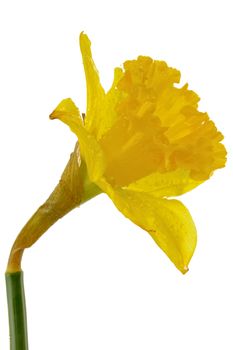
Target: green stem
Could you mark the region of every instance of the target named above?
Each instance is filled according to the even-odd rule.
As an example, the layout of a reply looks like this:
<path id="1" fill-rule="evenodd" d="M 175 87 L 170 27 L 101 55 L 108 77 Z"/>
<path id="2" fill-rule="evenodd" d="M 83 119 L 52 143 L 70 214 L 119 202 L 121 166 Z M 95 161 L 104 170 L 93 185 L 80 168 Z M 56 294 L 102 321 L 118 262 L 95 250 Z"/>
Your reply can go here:
<path id="1" fill-rule="evenodd" d="M 10 333 L 10 350 L 28 350 L 27 322 L 26 315 L 26 307 L 24 290 L 23 275 L 23 271 L 11 273 L 5 273 L 8 304 L 9 323 Z"/>

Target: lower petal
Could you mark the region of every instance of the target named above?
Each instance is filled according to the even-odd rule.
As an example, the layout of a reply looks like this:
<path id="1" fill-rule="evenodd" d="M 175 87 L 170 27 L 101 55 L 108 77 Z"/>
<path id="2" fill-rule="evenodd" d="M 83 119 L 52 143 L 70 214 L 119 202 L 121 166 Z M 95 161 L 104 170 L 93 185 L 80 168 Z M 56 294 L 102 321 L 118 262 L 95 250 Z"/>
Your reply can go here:
<path id="1" fill-rule="evenodd" d="M 128 218 L 143 229 L 147 231 L 158 245 L 181 272 L 185 274 L 188 270 L 188 265 L 196 247 L 197 237 L 195 225 L 188 210 L 180 201 L 157 198 L 149 194 L 120 189 L 113 189 L 110 185 L 103 181 L 99 185 L 110 197 L 118 209 Z"/>
<path id="2" fill-rule="evenodd" d="M 169 172 L 162 173 L 156 172 L 149 175 L 135 182 L 131 183 L 127 188 L 133 191 L 149 193 L 156 197 L 171 197 L 178 196 L 192 190 L 204 181 L 198 181 L 191 178 L 190 172 L 184 169 L 178 169 L 173 171 Z"/>

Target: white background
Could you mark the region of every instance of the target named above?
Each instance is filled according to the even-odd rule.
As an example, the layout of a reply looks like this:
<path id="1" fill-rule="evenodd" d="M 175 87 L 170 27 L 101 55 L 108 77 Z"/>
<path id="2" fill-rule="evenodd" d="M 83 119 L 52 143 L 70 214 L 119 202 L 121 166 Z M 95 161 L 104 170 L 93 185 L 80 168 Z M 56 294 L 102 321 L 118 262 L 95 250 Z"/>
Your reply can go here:
<path id="1" fill-rule="evenodd" d="M 208 113 L 225 136 L 225 144 L 229 153 L 227 168 L 216 172 L 211 180 L 181 198 L 193 215 L 198 231 L 198 246 L 191 263 L 189 273 L 183 276 L 153 242 L 149 235 L 124 218 L 105 195 L 101 195 L 68 215 L 55 225 L 23 257 L 27 303 L 30 350 L 76 349 L 85 350 L 160 350 L 233 349 L 232 323 L 233 319 L 233 256 L 232 201 L 232 124 L 233 74 L 232 35 L 233 31 L 231 1 L 130 1 L 76 0 L 50 1 L 0 0 L 0 81 L 1 117 L 0 131 L 1 173 L 0 281 L 0 349 L 8 349 L 8 326 L 4 280 L 4 273 L 10 248 L 16 235 L 29 217 L 46 198 L 56 184 L 74 146 L 76 137 L 59 121 L 49 121 L 48 116 L 62 98 L 71 97 L 81 109 L 85 112 L 85 82 L 77 38 L 83 29 L 92 40 L 93 53 L 105 88 L 109 87 L 113 77 L 113 68 L 127 59 L 132 59 L 141 54 L 164 60 L 182 71 L 182 82 L 188 81 L 191 88 L 201 96 L 200 109 Z"/>

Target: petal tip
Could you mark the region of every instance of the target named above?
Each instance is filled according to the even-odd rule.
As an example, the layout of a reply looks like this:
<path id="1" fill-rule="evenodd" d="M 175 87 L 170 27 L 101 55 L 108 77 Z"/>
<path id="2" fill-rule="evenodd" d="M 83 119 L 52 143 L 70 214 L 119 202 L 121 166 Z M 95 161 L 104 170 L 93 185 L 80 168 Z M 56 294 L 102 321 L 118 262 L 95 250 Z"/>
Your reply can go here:
<path id="1" fill-rule="evenodd" d="M 86 48 L 90 48 L 91 44 L 91 42 L 87 34 L 83 33 L 85 32 L 83 31 L 80 33 L 79 40 L 81 51 L 85 48 L 88 49 Z"/>
<path id="2" fill-rule="evenodd" d="M 183 267 L 179 269 L 182 273 L 184 276 L 189 270 L 188 266 L 183 266 Z"/>
<path id="3" fill-rule="evenodd" d="M 49 117 L 51 120 L 58 119 L 57 111 L 55 109 L 49 116 Z"/>
<path id="4" fill-rule="evenodd" d="M 67 99 L 63 99 L 49 116 L 49 117 L 51 120 L 56 119 L 60 119 L 61 116 L 68 112 L 71 114 L 79 114 L 79 110 L 78 109 L 74 103 L 71 98 L 65 98 Z"/>

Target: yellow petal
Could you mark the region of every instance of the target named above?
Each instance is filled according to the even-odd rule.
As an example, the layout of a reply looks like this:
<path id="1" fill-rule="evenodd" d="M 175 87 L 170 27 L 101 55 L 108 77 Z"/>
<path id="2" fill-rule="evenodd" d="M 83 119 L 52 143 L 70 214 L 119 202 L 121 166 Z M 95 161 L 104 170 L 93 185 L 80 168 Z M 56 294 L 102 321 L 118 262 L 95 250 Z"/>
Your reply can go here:
<path id="1" fill-rule="evenodd" d="M 190 177 L 190 172 L 184 169 L 178 169 L 171 172 L 165 173 L 161 173 L 157 172 L 143 178 L 131 184 L 127 188 L 130 190 L 149 193 L 156 197 L 171 197 L 178 196 L 187 192 L 193 189 L 202 183 L 204 181 L 196 181 Z"/>
<path id="2" fill-rule="evenodd" d="M 109 130 L 111 129 L 111 128 L 117 120 L 118 119 L 118 115 L 116 109 L 117 104 L 118 104 L 122 97 L 123 92 L 116 88 L 123 75 L 124 74 L 121 68 L 115 68 L 114 73 L 114 79 L 111 87 L 108 92 L 107 92 L 103 101 L 99 115 L 98 122 L 96 119 L 96 123 L 99 122 L 96 125 L 97 130 L 95 130 L 95 133 L 98 140 L 100 140 L 105 133 Z"/>
<path id="3" fill-rule="evenodd" d="M 105 169 L 105 162 L 103 154 L 101 149 L 94 137 L 85 129 L 80 113 L 78 109 L 72 100 L 68 98 L 61 101 L 60 103 L 52 113 L 50 116 L 51 119 L 58 119 L 68 125 L 73 132 L 77 135 L 79 142 L 80 146 L 81 156 L 84 158 L 87 165 L 88 172 L 90 179 L 94 182 L 98 180 L 102 175 Z"/>
<path id="4" fill-rule="evenodd" d="M 91 48 L 91 43 L 87 35 L 82 32 L 80 35 L 80 48 L 82 56 L 86 79 L 87 97 L 87 105 L 86 112 L 85 125 L 88 130 L 93 133 L 98 130 L 98 125 L 100 121 L 100 116 L 101 108 L 103 104 L 103 99 L 105 95 L 104 89 L 101 85 L 98 72 L 92 57 Z"/>
<path id="5" fill-rule="evenodd" d="M 118 209 L 128 218 L 143 229 L 148 232 L 158 245 L 181 272 L 185 274 L 188 270 L 188 265 L 196 247 L 197 238 L 195 225 L 189 212 L 185 206 L 181 202 L 176 200 L 160 199 L 146 193 L 141 193 L 128 190 L 119 189 L 115 190 L 103 180 L 98 184 L 110 197 Z"/>

